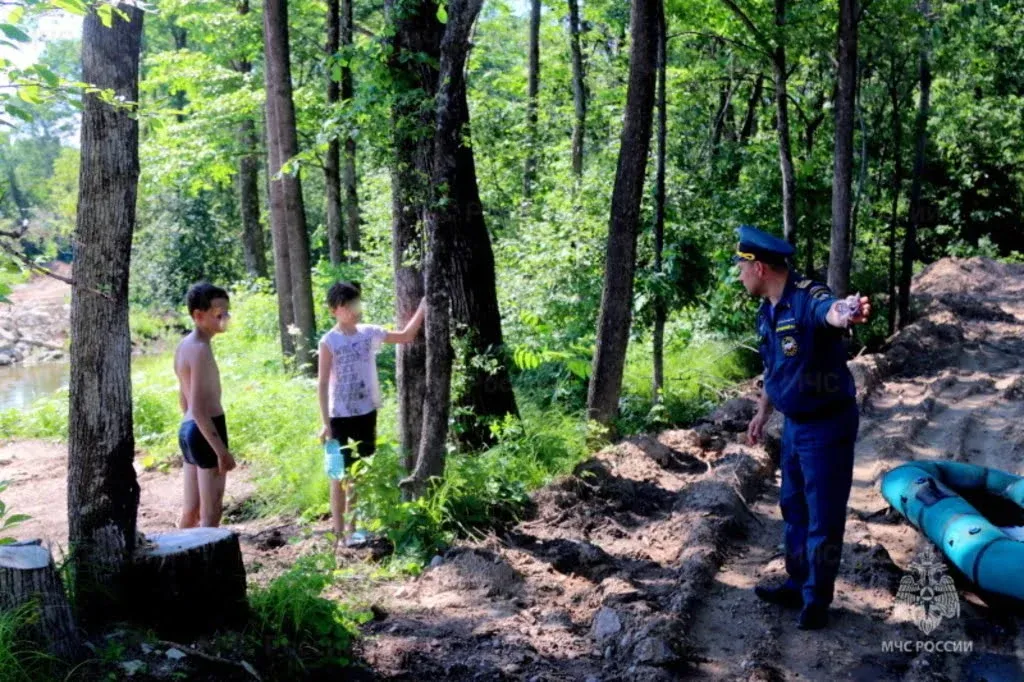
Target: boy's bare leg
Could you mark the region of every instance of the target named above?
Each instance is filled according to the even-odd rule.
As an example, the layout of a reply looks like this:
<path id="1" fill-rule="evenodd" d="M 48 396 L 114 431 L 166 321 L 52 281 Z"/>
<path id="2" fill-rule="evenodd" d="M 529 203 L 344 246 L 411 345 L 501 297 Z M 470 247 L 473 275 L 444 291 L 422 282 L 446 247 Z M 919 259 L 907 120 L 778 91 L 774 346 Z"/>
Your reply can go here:
<path id="1" fill-rule="evenodd" d="M 356 499 L 355 492 L 350 481 L 346 479 L 342 483 L 342 499 L 345 523 L 346 539 L 350 538 L 355 531 L 355 505 Z"/>
<path id="2" fill-rule="evenodd" d="M 334 480 L 329 480 L 330 492 L 330 504 L 335 540 L 335 546 L 345 538 L 344 516 L 345 512 L 345 495 L 342 485 L 342 481 Z"/>
<path id="3" fill-rule="evenodd" d="M 226 481 L 226 474 L 220 474 L 217 468 L 200 468 L 197 475 L 199 487 L 200 509 L 200 526 L 205 527 L 218 527 L 221 521 L 223 498 Z"/>
<path id="4" fill-rule="evenodd" d="M 183 529 L 196 527 L 200 519 L 200 499 L 197 475 L 197 466 L 186 462 L 183 465 L 183 507 L 176 527 Z"/>

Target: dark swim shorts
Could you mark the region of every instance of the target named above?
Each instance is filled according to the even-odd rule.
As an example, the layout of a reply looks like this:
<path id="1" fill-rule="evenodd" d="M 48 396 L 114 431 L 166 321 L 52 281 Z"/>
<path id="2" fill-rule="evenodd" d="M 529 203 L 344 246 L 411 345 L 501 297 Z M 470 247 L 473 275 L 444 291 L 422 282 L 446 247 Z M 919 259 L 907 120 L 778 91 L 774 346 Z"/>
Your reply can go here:
<path id="1" fill-rule="evenodd" d="M 219 463 L 215 452 L 203 435 L 195 421 L 189 420 L 182 423 L 179 432 L 179 443 L 185 462 L 205 469 L 216 468 Z M 221 415 L 212 418 L 213 423 L 224 444 L 228 446 L 228 439 L 225 415 Z"/>
<path id="2" fill-rule="evenodd" d="M 351 417 L 341 417 L 331 418 L 330 423 L 331 437 L 340 442 L 345 469 L 349 469 L 355 460 L 373 455 L 376 447 L 376 432 L 377 412 L 375 410 L 367 414 Z M 349 440 L 358 442 L 354 453 L 348 444 Z"/>

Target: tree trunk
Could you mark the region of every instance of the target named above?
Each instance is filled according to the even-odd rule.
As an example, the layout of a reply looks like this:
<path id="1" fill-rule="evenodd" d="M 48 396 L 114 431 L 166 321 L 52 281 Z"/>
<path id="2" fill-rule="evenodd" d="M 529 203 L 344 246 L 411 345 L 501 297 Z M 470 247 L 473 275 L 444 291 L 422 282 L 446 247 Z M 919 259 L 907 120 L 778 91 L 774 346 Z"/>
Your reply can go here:
<path id="1" fill-rule="evenodd" d="M 654 239 L 654 264 L 655 274 L 659 278 L 654 300 L 653 361 L 652 398 L 655 403 L 659 402 L 664 384 L 664 332 L 667 315 L 667 307 L 660 288 L 663 263 L 665 200 L 665 177 L 667 126 L 666 78 L 667 60 L 667 27 L 665 17 L 663 0 L 657 0 L 657 90 L 656 94 L 657 132 Z M 759 77 L 757 84 L 759 90 L 761 81 Z"/>
<path id="2" fill-rule="evenodd" d="M 759 74 L 755 80 L 748 103 L 746 112 L 739 136 L 739 141 L 741 145 L 746 145 L 749 141 L 757 132 L 757 114 L 760 107 L 763 92 L 764 76 Z"/>
<path id="3" fill-rule="evenodd" d="M 515 397 L 508 370 L 509 360 L 505 349 L 496 288 L 494 257 L 478 188 L 473 148 L 463 142 L 469 135 L 469 111 L 464 87 L 449 93 L 451 125 L 460 131 L 455 152 L 454 178 L 451 195 L 456 205 L 457 222 L 452 232 L 449 273 L 454 333 L 464 341 L 463 371 L 466 375 L 465 392 L 457 399 L 460 410 L 456 430 L 460 444 L 465 449 L 480 449 L 494 442 L 489 423 L 510 414 L 518 415 Z"/>
<path id="4" fill-rule="evenodd" d="M 854 251 L 856 250 L 859 213 L 861 205 L 867 185 L 869 164 L 868 159 L 868 133 L 862 105 L 861 94 L 863 86 L 863 80 L 858 79 L 855 106 L 856 119 L 860 128 L 861 138 L 857 186 L 851 210 L 849 249 L 849 256 L 851 264 Z"/>
<path id="5" fill-rule="evenodd" d="M 338 138 L 334 137 L 329 141 L 324 166 L 324 172 L 326 203 L 326 230 L 328 238 L 330 259 L 332 264 L 339 264 L 345 259 L 345 237 L 342 224 L 341 174 L 340 167 L 340 150 L 341 144 Z M 341 27 L 340 9 L 339 0 L 327 0 L 327 40 L 325 50 L 327 58 L 327 103 L 328 111 L 333 112 L 340 98 L 340 82 L 334 77 L 333 61 L 339 52 Z"/>
<path id="6" fill-rule="evenodd" d="M 132 619 L 153 628 L 164 637 L 185 641 L 221 628 L 237 627 L 244 624 L 248 610 L 246 598 L 246 576 L 237 534 L 225 528 L 194 528 L 150 536 L 137 552 L 131 575 L 133 596 L 136 606 Z"/>
<path id="7" fill-rule="evenodd" d="M 73 661 L 83 653 L 80 640 L 62 582 L 49 551 L 35 541 L 28 543 L 18 543 L 0 547 L 0 612 L 5 614 L 18 609 L 27 609 L 26 614 L 29 625 L 28 637 L 48 653 L 66 661 Z"/>
<path id="8" fill-rule="evenodd" d="M 392 45 L 388 67 L 397 90 L 392 111 L 393 148 L 394 154 L 391 170 L 392 207 L 392 251 L 396 293 L 396 317 L 401 326 L 411 317 L 424 295 L 423 268 L 424 261 L 423 224 L 428 197 L 431 161 L 433 153 L 433 134 L 421 134 L 434 129 L 433 108 L 424 104 L 435 95 L 437 84 L 437 65 L 444 26 L 436 20 L 437 5 L 431 0 L 421 0 L 416 4 L 405 3 L 399 8 L 390 0 L 387 6 L 388 20 L 393 29 Z M 413 471 L 420 447 L 426 386 L 426 346 L 422 334 L 415 342 L 397 346 L 396 369 L 399 421 L 399 440 L 408 473 Z M 415 59 L 418 54 L 425 54 L 427 59 Z"/>
<path id="9" fill-rule="evenodd" d="M 244 155 L 240 158 L 237 181 L 240 213 L 243 230 L 242 238 L 246 270 L 251 277 L 268 277 L 268 272 L 263 228 L 260 222 L 260 214 L 258 186 L 259 158 L 256 153 L 257 136 L 255 122 L 247 118 L 238 127 L 238 139 Z"/>
<path id="10" fill-rule="evenodd" d="M 76 285 L 71 292 L 71 366 L 68 435 L 68 490 L 69 532 L 77 608 L 83 622 L 104 622 L 116 616 L 123 601 L 123 579 L 136 544 L 136 518 L 140 491 L 133 465 L 134 451 L 130 366 L 131 344 L 128 320 L 128 281 L 139 172 L 138 123 L 129 104 L 115 107 L 94 94 L 84 94 L 81 128 L 81 159 L 74 256 Z M 119 4 L 108 29 L 94 11 L 87 14 L 83 24 L 82 55 L 82 81 L 101 89 L 109 89 L 126 103 L 137 102 L 143 12 L 133 5 Z"/>
<path id="11" fill-rule="evenodd" d="M 608 426 L 616 415 L 631 321 L 633 285 L 638 225 L 652 124 L 657 54 L 657 0 L 634 0 L 631 12 L 632 39 L 630 51 L 630 69 L 625 116 L 613 194 L 602 300 L 598 323 L 597 343 L 588 395 L 588 410 L 592 418 Z"/>
<path id="12" fill-rule="evenodd" d="M 896 244 L 899 201 L 903 179 L 902 156 L 902 122 L 900 114 L 900 102 L 899 93 L 894 74 L 889 93 L 892 105 L 891 120 L 891 127 L 893 131 L 894 141 L 893 161 L 894 165 L 892 195 L 891 213 L 888 238 L 889 252 L 887 290 L 889 298 L 887 323 L 889 336 L 896 331 L 897 293 L 897 277 L 896 262 L 897 248 Z"/>
<path id="13" fill-rule="evenodd" d="M 523 191 L 524 200 L 529 201 L 532 195 L 537 165 L 537 140 L 539 73 L 540 66 L 539 51 L 541 8 L 541 0 L 530 0 L 529 46 L 528 59 L 527 127 L 527 154 L 525 163 Z"/>
<path id="14" fill-rule="evenodd" d="M 345 138 L 344 151 L 342 159 L 342 182 L 344 201 L 346 241 L 350 259 L 357 258 L 361 250 L 361 220 L 358 200 L 356 166 L 356 141 L 350 133 Z M 353 0 L 341 0 L 341 47 L 349 52 L 353 44 Z M 341 69 L 341 98 L 343 102 L 350 102 L 354 96 L 354 85 L 350 60 L 347 58 Z"/>
<path id="15" fill-rule="evenodd" d="M 845 296 L 848 291 L 852 257 L 851 250 L 851 220 L 853 156 L 853 137 L 857 68 L 858 0 L 839 0 L 838 58 L 838 84 L 835 111 L 835 145 L 832 202 L 832 222 L 828 276 L 828 284 L 836 296 Z"/>
<path id="16" fill-rule="evenodd" d="M 294 336 L 289 332 L 294 323 L 294 317 L 287 236 L 282 222 L 271 213 L 271 229 L 272 247 L 274 258 L 274 277 L 277 295 L 279 331 L 283 353 L 286 363 L 294 357 L 295 351 Z M 278 146 L 273 140 L 276 134 L 265 121 L 264 127 L 267 137 L 268 162 L 266 175 L 267 181 L 267 197 L 272 210 L 274 206 L 283 207 L 282 187 L 281 183 L 273 180 L 272 168 L 278 168 L 282 165 L 279 159 Z"/>
<path id="17" fill-rule="evenodd" d="M 276 162 L 269 170 L 279 188 L 271 197 L 271 220 L 282 226 L 282 233 L 286 236 L 291 288 L 292 308 L 296 330 L 295 338 L 295 354 L 298 368 L 307 373 L 316 373 L 313 339 L 315 324 L 312 294 L 309 243 L 299 173 L 280 174 L 281 166 L 297 154 L 298 149 L 291 79 L 287 0 L 264 0 L 264 26 L 266 69 L 267 113 L 268 139 L 275 148 Z"/>
<path id="18" fill-rule="evenodd" d="M 786 0 L 775 0 L 775 22 L 779 30 L 779 37 L 772 60 L 777 112 L 777 132 L 778 136 L 780 167 L 782 179 L 782 194 L 784 238 L 791 244 L 796 244 L 797 237 L 796 190 L 796 180 L 792 157 L 788 104 L 787 67 L 784 32 L 786 13 Z"/>
<path id="19" fill-rule="evenodd" d="M 242 224 L 242 238 L 244 257 L 248 274 L 252 277 L 268 277 L 265 241 L 263 228 L 260 222 L 260 209 L 258 189 L 259 158 L 257 152 L 257 135 L 255 121 L 247 118 L 239 124 L 237 135 L 238 142 L 242 155 L 239 161 L 237 183 L 240 216 Z M 251 73 L 252 67 L 251 62 L 247 57 L 232 61 L 232 68 L 244 77 Z M 237 6 L 237 12 L 241 17 L 249 14 L 250 8 L 248 0 L 241 0 Z"/>
<path id="20" fill-rule="evenodd" d="M 925 20 L 924 36 L 921 44 L 919 73 L 920 83 L 920 94 L 918 110 L 915 121 L 915 151 L 909 209 L 909 218 L 904 239 L 901 268 L 897 326 L 900 330 L 910 322 L 910 292 L 913 262 L 917 254 L 917 232 L 922 221 L 922 191 L 926 157 L 927 130 L 930 102 L 931 72 L 930 65 L 931 21 L 930 0 L 920 0 L 919 9 Z"/>
<path id="21" fill-rule="evenodd" d="M 434 150 L 431 184 L 433 194 L 426 216 L 428 247 L 426 263 L 426 282 L 428 309 L 426 318 L 427 356 L 427 397 L 423 419 L 424 425 L 419 455 L 412 475 L 400 483 L 406 495 L 418 496 L 424 493 L 431 478 L 441 476 L 444 470 L 451 381 L 452 351 L 450 343 L 450 286 L 445 277 L 455 233 L 462 218 L 457 201 L 443 201 L 445 192 L 456 186 L 463 129 L 466 122 L 462 109 L 466 100 L 464 67 L 469 46 L 467 38 L 484 0 L 448 0 L 448 16 L 440 51 Z"/>
<path id="22" fill-rule="evenodd" d="M 574 122 L 572 136 L 572 167 L 573 173 L 578 182 L 583 173 L 584 141 L 587 101 L 582 52 L 580 42 L 581 26 L 578 0 L 568 0 L 569 14 L 569 29 L 574 107 Z"/>

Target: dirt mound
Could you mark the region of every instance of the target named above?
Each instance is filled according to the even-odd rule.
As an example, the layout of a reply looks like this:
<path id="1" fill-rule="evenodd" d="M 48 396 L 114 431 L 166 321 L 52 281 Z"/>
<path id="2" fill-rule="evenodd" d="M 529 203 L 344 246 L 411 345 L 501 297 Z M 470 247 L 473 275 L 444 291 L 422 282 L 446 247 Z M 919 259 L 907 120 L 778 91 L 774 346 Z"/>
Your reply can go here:
<path id="1" fill-rule="evenodd" d="M 1009 283 L 1014 289 L 1024 286 L 1024 264 L 1007 264 L 985 258 L 976 257 L 968 259 L 944 258 L 929 265 L 913 279 L 913 295 L 967 294 L 976 296 L 1006 288 Z"/>

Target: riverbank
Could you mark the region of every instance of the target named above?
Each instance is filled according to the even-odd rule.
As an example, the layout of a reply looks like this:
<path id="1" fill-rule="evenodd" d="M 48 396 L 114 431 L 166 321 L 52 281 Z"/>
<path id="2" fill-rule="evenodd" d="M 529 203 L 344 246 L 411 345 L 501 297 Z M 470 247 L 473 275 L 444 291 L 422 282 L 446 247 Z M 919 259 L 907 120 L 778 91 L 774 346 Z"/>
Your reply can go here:
<path id="1" fill-rule="evenodd" d="M 0 304 L 0 368 L 21 363 L 27 364 L 65 360 L 70 324 L 70 305 L 71 287 L 63 281 L 43 275 L 38 275 L 25 283 L 15 286 L 9 298 L 10 304 Z M 71 276 L 71 266 L 65 263 L 55 263 L 50 267 L 55 274 L 67 278 Z"/>

